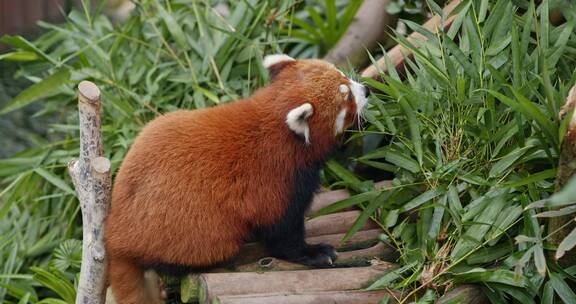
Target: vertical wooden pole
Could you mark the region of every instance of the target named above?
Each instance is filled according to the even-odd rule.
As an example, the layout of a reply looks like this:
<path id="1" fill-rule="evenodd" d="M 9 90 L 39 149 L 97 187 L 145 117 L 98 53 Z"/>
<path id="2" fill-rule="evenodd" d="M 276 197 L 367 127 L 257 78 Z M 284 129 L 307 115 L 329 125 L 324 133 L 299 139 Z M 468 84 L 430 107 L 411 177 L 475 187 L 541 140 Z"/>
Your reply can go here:
<path id="1" fill-rule="evenodd" d="M 83 248 L 81 270 L 76 303 L 91 304 L 101 304 L 105 303 L 106 281 L 106 254 L 104 248 L 103 231 L 104 221 L 108 211 L 111 197 L 111 184 L 110 161 L 103 157 L 100 129 L 100 91 L 92 82 L 83 81 L 78 85 L 79 99 L 80 147 L 80 158 L 69 163 L 68 168 L 78 196 L 82 213 L 83 225 Z"/>

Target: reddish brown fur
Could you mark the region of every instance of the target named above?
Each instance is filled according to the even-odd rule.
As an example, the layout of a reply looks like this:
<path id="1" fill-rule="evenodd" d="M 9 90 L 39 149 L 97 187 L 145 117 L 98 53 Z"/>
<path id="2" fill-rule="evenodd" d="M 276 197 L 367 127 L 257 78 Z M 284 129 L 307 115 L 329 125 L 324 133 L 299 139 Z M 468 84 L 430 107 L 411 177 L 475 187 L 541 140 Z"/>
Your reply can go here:
<path id="1" fill-rule="evenodd" d="M 119 303 L 153 303 L 161 301 L 146 299 L 141 265 L 156 263 L 168 263 L 195 266 L 208 266 L 225 260 L 237 254 L 241 244 L 255 227 L 272 224 L 283 215 L 290 192 L 295 168 L 306 166 L 324 157 L 335 143 L 334 124 L 337 115 L 344 106 L 355 114 L 356 107 L 353 98 L 339 92 L 338 86 L 350 82 L 330 65 L 318 60 L 299 60 L 284 65 L 270 85 L 259 90 L 250 98 L 208 109 L 172 112 L 155 119 L 142 130 L 122 163 L 114 184 L 112 206 L 106 225 L 106 245 L 110 260 L 110 279 L 114 294 Z M 285 122 L 287 112 L 307 102 L 313 105 L 314 112 L 310 120 L 310 146 L 289 130 Z M 346 119 L 346 126 L 352 122 L 354 115 L 349 113 Z"/>

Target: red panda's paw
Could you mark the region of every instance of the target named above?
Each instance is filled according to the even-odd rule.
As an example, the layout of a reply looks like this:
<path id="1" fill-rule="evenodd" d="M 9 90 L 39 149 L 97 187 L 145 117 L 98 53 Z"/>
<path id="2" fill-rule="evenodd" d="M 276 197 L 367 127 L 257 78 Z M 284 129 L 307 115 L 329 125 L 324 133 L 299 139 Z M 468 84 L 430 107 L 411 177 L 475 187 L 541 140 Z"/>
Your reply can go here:
<path id="1" fill-rule="evenodd" d="M 308 245 L 304 251 L 304 255 L 299 262 L 303 264 L 319 268 L 327 268 L 333 266 L 334 260 L 335 262 L 337 258 L 337 254 L 333 246 L 325 244 L 317 244 L 313 245 Z"/>

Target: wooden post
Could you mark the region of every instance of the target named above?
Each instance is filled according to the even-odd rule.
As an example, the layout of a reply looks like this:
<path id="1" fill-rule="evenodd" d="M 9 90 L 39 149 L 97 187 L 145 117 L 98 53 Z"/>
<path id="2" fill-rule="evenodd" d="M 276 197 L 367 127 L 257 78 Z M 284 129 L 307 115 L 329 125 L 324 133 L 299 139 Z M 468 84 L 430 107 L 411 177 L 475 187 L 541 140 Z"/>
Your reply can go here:
<path id="1" fill-rule="evenodd" d="M 83 248 L 81 270 L 77 293 L 76 304 L 101 304 L 105 302 L 106 284 L 106 254 L 104 248 L 103 234 L 104 230 L 103 224 L 109 208 L 111 193 L 111 182 L 110 161 L 103 157 L 100 129 L 100 91 L 92 82 L 83 81 L 78 85 L 79 100 L 80 146 L 80 158 L 72 161 L 68 164 L 69 172 L 75 187 L 81 207 L 83 224 Z"/>
<path id="2" fill-rule="evenodd" d="M 569 181 L 571 177 L 576 176 L 576 111 L 573 112 L 572 117 L 561 145 L 560 156 L 555 188 L 557 192 Z M 564 216 L 550 218 L 548 225 L 548 233 L 551 234 L 549 240 L 552 244 L 557 246 L 576 226 L 573 219 L 573 215 L 566 215 Z M 558 115 L 562 118 L 576 108 L 576 84 L 570 91 L 565 104 Z M 570 266 L 576 264 L 576 249 L 573 249 L 568 252 L 558 261 L 561 266 Z M 562 228 L 563 226 L 571 221 L 573 223 Z"/>

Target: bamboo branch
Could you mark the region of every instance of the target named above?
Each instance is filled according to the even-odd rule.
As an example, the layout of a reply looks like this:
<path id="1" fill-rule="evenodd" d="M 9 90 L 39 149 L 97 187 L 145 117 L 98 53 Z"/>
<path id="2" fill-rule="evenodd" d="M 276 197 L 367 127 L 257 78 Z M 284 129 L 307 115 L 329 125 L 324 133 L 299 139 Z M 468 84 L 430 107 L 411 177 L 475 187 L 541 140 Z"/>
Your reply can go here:
<path id="1" fill-rule="evenodd" d="M 104 249 L 103 232 L 103 224 L 108 211 L 111 195 L 111 184 L 110 161 L 102 156 L 102 142 L 100 132 L 100 90 L 91 82 L 83 81 L 78 85 L 79 97 L 80 139 L 80 159 L 71 161 L 68 165 L 69 172 L 75 187 L 81 207 L 83 224 L 83 248 L 81 270 L 77 294 L 76 303 L 91 304 L 100 304 L 105 302 L 106 284 L 106 254 Z"/>
<path id="2" fill-rule="evenodd" d="M 273 294 L 257 294 L 233 296 L 217 296 L 214 303 L 223 304 L 267 304 L 271 303 L 278 304 L 315 304 L 322 303 L 345 304 L 354 304 L 358 303 L 367 304 L 375 304 L 380 303 L 381 299 L 386 296 L 390 296 L 390 304 L 398 302 L 394 300 L 399 295 L 383 290 L 377 291 L 340 291 L 314 292 L 294 294 L 281 293 Z"/>
<path id="3" fill-rule="evenodd" d="M 456 16 L 448 17 L 457 5 L 460 4 L 460 0 L 455 0 L 446 5 L 443 10 L 443 14 L 446 18 L 442 24 L 442 17 L 435 15 L 422 26 L 433 33 L 437 33 L 441 28 L 445 30 L 451 26 Z M 404 65 L 404 56 L 409 57 L 412 55 L 410 51 L 404 47 L 398 44 L 387 52 L 388 55 L 393 66 L 398 68 Z M 379 75 L 379 69 L 385 72 L 387 69 L 384 56 L 377 61 L 376 65 L 373 64 L 362 71 L 362 77 L 377 78 Z M 414 32 L 407 37 L 408 42 L 413 42 L 427 40 L 423 35 L 417 32 Z"/>
<path id="4" fill-rule="evenodd" d="M 573 111 L 572 116 L 561 146 L 560 157 L 555 187 L 557 192 L 563 188 L 572 176 L 576 176 L 576 88 L 576 84 L 570 91 L 565 104 L 559 113 L 560 119 L 564 116 Z M 548 233 L 551 234 L 549 240 L 552 244 L 558 246 L 561 242 L 576 226 L 571 215 L 565 215 L 563 216 L 550 218 L 548 225 Z M 568 252 L 558 261 L 561 266 L 570 266 L 576 264 L 576 249 L 573 249 Z M 566 225 L 569 221 L 573 224 Z"/>

